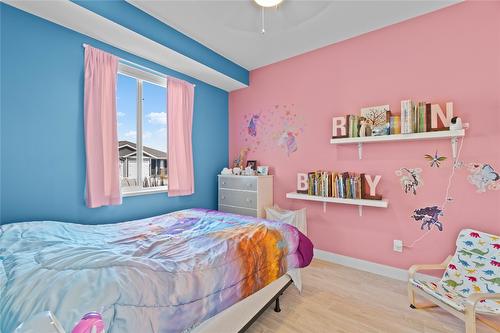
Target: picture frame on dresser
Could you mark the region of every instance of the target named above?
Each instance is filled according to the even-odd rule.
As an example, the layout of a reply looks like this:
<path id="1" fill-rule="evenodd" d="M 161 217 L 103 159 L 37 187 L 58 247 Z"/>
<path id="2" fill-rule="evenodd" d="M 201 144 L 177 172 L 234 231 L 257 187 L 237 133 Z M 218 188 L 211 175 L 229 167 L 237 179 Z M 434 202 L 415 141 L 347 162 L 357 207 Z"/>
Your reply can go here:
<path id="1" fill-rule="evenodd" d="M 269 167 L 267 166 L 258 166 L 257 169 L 257 175 L 268 175 L 269 173 Z"/>
<path id="2" fill-rule="evenodd" d="M 265 218 L 265 208 L 272 207 L 274 203 L 273 196 L 273 175 L 248 176 L 226 175 L 218 175 L 218 210 L 220 211 L 261 218 Z"/>
<path id="3" fill-rule="evenodd" d="M 254 169 L 256 172 L 257 168 L 257 161 L 255 160 L 248 160 L 246 166 L 247 167 L 251 167 L 253 171 Z"/>

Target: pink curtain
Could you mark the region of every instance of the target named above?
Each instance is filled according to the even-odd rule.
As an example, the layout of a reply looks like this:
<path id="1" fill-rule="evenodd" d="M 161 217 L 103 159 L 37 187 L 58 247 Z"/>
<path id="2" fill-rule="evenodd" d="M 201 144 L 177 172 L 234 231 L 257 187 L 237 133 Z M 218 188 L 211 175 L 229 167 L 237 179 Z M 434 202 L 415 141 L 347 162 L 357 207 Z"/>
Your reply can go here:
<path id="1" fill-rule="evenodd" d="M 167 102 L 168 146 L 168 196 L 176 196 L 189 195 L 194 193 L 194 178 L 192 148 L 192 129 L 194 94 L 194 86 L 187 82 L 178 79 L 167 77 Z"/>
<path id="2" fill-rule="evenodd" d="M 86 202 L 88 207 L 93 208 L 108 205 L 114 205 L 121 204 L 121 197 L 119 173 L 116 108 L 116 82 L 118 62 L 117 57 L 86 45 L 85 52 L 85 76 L 84 111 L 86 157 Z"/>

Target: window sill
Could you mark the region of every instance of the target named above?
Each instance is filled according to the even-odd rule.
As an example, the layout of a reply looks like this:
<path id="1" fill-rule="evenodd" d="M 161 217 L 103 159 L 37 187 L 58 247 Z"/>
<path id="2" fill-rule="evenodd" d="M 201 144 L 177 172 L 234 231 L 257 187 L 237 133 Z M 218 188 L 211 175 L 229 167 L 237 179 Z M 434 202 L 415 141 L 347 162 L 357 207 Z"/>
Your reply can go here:
<path id="1" fill-rule="evenodd" d="M 129 191 L 125 192 L 122 192 L 122 197 L 128 197 L 144 195 L 160 193 L 167 193 L 168 191 L 168 187 L 164 186 L 160 186 L 162 187 L 143 188 Z"/>

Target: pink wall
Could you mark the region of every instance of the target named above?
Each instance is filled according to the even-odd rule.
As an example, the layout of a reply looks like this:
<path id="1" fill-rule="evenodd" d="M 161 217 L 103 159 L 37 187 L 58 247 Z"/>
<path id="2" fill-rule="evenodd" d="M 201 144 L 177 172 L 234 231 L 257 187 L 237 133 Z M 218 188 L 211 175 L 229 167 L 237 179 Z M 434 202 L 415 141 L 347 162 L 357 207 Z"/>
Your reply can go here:
<path id="1" fill-rule="evenodd" d="M 456 237 L 460 229 L 467 227 L 500 234 L 500 191 L 477 192 L 467 179 L 468 169 L 458 169 L 450 193 L 455 200 L 448 205 L 443 218 L 444 232 L 434 230 L 412 248 L 400 254 L 392 251 L 393 239 L 401 239 L 408 244 L 423 235 L 419 223 L 410 218 L 414 209 L 442 203 L 451 167 L 451 148 L 449 140 L 410 142 L 378 143 L 364 146 L 363 160 L 357 160 L 357 146 L 334 146 L 329 144 L 332 116 L 358 113 L 361 107 L 390 103 L 393 113 L 400 113 L 400 100 L 428 101 L 440 103 L 454 101 L 455 113 L 471 124 L 466 136 L 461 161 L 489 163 L 500 173 L 500 2 L 470 2 L 457 5 L 252 71 L 250 77 L 251 87 L 230 93 L 230 162 L 241 148 L 250 147 L 249 159 L 256 159 L 260 165 L 272 165 L 275 178 L 275 203 L 292 210 L 307 206 L 309 235 L 318 249 L 403 268 L 418 262 L 438 262 L 453 250 Z M 389 209 L 365 208 L 363 217 L 359 217 L 356 206 L 329 204 L 325 214 L 320 203 L 286 199 L 284 193 L 295 190 L 296 174 L 317 169 L 360 172 L 383 175 L 378 189 L 390 202 Z M 421 167 L 425 185 L 414 195 L 402 192 L 395 170 L 403 167 Z M 289 156 L 277 143 L 276 134 L 287 117 L 297 139 L 298 150 Z M 423 156 L 436 151 L 448 157 L 441 168 L 431 168 Z M 257 121 L 257 136 L 250 136 L 246 128 L 250 115 L 260 113 L 262 122 Z"/>

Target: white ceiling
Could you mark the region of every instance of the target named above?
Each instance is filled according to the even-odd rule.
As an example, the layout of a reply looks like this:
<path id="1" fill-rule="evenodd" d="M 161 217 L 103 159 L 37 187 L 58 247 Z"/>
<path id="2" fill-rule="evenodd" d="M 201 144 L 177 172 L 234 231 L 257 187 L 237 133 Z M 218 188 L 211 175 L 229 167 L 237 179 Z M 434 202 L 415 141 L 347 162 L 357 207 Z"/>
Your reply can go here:
<path id="1" fill-rule="evenodd" d="M 265 21 L 266 33 L 261 35 L 261 9 L 251 0 L 216 1 L 212 0 L 170 1 L 128 0 L 132 4 L 236 63 L 250 70 L 282 60 L 337 42 L 436 10 L 458 2 L 458 1 L 401 0 L 383 1 L 340 1 L 286 0 L 277 8 L 265 9 Z"/>

